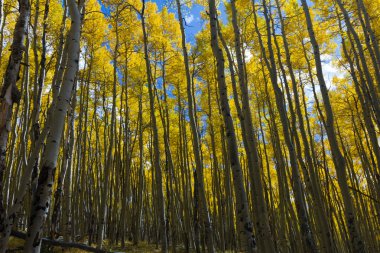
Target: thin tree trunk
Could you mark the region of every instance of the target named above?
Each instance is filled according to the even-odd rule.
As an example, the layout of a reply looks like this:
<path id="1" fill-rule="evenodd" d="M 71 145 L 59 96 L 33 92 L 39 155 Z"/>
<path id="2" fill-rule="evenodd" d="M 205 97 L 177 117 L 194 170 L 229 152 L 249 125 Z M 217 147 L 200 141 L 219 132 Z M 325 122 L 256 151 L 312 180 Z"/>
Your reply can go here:
<path id="1" fill-rule="evenodd" d="M 253 233 L 253 229 L 251 220 L 249 216 L 249 210 L 246 192 L 245 191 L 244 183 L 241 166 L 240 164 L 236 139 L 236 135 L 228 101 L 227 89 L 224 70 L 224 58 L 222 50 L 219 46 L 218 40 L 217 13 L 215 2 L 214 0 L 209 0 L 209 15 L 210 23 L 211 45 L 214 57 L 216 58 L 217 64 L 217 76 L 220 98 L 220 104 L 224 122 L 226 129 L 226 134 L 229 152 L 229 156 L 234 180 L 236 203 L 236 211 L 237 227 L 240 241 L 241 241 L 243 249 L 249 252 L 254 252 L 256 249 L 256 242 Z"/>
<path id="2" fill-rule="evenodd" d="M 160 158 L 159 142 L 157 125 L 155 113 L 154 97 L 152 79 L 152 75 L 149 57 L 148 46 L 148 38 L 146 28 L 144 12 L 145 10 L 145 0 L 142 0 L 142 4 L 143 4 L 141 12 L 139 12 L 141 19 L 142 29 L 143 33 L 144 49 L 145 61 L 146 65 L 149 100 L 150 112 L 151 126 L 153 133 L 153 141 L 154 161 L 153 165 L 155 168 L 156 176 L 155 174 L 157 196 L 158 210 L 159 227 L 161 244 L 161 251 L 164 253 L 168 252 L 167 240 L 166 223 L 165 206 L 163 190 L 162 176 L 162 172 Z"/>
<path id="3" fill-rule="evenodd" d="M 193 95 L 191 91 L 191 81 L 189 63 L 188 54 L 186 46 L 186 38 L 182 16 L 180 0 L 176 0 L 178 16 L 181 32 L 181 36 L 182 49 L 184 60 L 185 69 L 187 85 L 187 94 L 189 110 L 190 126 L 191 126 L 192 136 L 193 149 L 196 166 L 197 174 L 196 172 L 197 178 L 195 178 L 197 185 L 200 201 L 200 217 L 205 229 L 205 236 L 208 252 L 211 253 L 215 252 L 213 238 L 213 230 L 211 224 L 205 192 L 204 182 L 203 163 L 201 155 L 202 152 L 199 137 L 200 139 L 199 131 L 196 122 L 195 116 L 195 112 L 193 106 L 194 102 L 193 99 Z"/>
<path id="4" fill-rule="evenodd" d="M 344 203 L 344 211 L 353 252 L 365 252 L 364 244 L 359 233 L 356 220 L 354 206 L 347 181 L 346 170 L 346 161 L 340 150 L 336 135 L 334 124 L 334 117 L 328 92 L 322 70 L 319 46 L 314 34 L 313 26 L 308 5 L 306 0 L 301 0 L 306 20 L 311 43 L 313 48 L 318 80 L 320 87 L 324 104 L 326 119 L 325 126 L 332 153 L 334 165 L 337 173 L 337 177 Z"/>
<path id="5" fill-rule="evenodd" d="M 241 38 L 237 18 L 237 12 L 235 4 L 236 0 L 231 0 L 232 23 L 234 30 L 234 42 L 237 62 L 239 82 L 242 100 L 242 118 L 241 116 L 242 125 L 244 125 L 243 134 L 245 137 L 247 144 L 247 156 L 252 184 L 254 189 L 252 194 L 256 194 L 255 199 L 257 209 L 255 213 L 257 215 L 256 222 L 257 229 L 258 245 L 262 247 L 262 252 L 275 252 L 273 240 L 269 225 L 267 206 L 264 198 L 263 185 L 261 177 L 262 164 L 259 157 L 256 136 L 252 121 L 251 110 L 249 99 L 249 94 L 245 75 L 243 55 L 241 49 Z"/>
<path id="6" fill-rule="evenodd" d="M 292 181 L 294 194 L 295 196 L 296 208 L 300 225 L 303 243 L 305 252 L 317 252 L 316 244 L 311 229 L 310 222 L 306 208 L 306 203 L 304 198 L 303 189 L 298 167 L 297 156 L 294 144 L 291 138 L 291 131 L 286 113 L 286 107 L 284 99 L 284 94 L 278 85 L 276 65 L 272 44 L 272 39 L 268 9 L 267 5 L 265 0 L 263 0 L 264 16 L 266 21 L 267 39 L 267 46 L 269 54 L 269 59 L 267 58 L 265 50 L 257 24 L 257 15 L 255 12 L 255 28 L 258 35 L 265 63 L 270 73 L 271 82 L 274 90 L 277 108 L 279 113 L 285 141 L 289 154 L 292 171 Z"/>
<path id="7" fill-rule="evenodd" d="M 19 75 L 21 63 L 23 57 L 23 53 L 25 49 L 25 40 L 27 33 L 30 15 L 30 5 L 28 0 L 19 0 L 19 15 L 14 29 L 13 40 L 11 48 L 11 52 L 3 81 L 0 97 L 0 252 L 5 252 L 7 245 L 7 240 L 3 241 L 6 237 L 6 227 L 5 223 L 6 219 L 6 213 L 3 201 L 3 188 L 4 176 L 6 168 L 6 158 L 8 137 L 11 129 L 13 103 L 19 103 L 21 97 L 18 89 L 15 83 L 20 79 Z"/>

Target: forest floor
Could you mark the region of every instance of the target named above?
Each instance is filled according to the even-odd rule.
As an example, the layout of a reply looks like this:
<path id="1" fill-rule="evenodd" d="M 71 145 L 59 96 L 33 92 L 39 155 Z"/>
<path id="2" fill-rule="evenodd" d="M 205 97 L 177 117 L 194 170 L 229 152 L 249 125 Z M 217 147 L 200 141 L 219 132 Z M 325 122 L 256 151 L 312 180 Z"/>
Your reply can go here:
<path id="1" fill-rule="evenodd" d="M 155 245 L 157 244 L 149 244 L 146 242 L 142 242 L 137 245 L 133 245 L 131 242 L 127 242 L 124 248 L 116 246 L 111 247 L 107 246 L 107 242 L 105 242 L 105 248 L 108 252 L 117 253 L 131 252 L 136 253 L 141 253 L 160 252 L 160 248 Z M 19 253 L 23 252 L 24 240 L 19 238 L 11 237 L 9 242 L 9 246 L 7 252 L 8 253 Z M 53 248 L 41 247 L 41 253 L 60 253 L 64 252 L 77 253 L 84 253 L 88 251 L 78 249 L 70 248 L 52 247 Z M 184 253 L 185 251 L 183 248 L 179 247 L 176 250 L 177 253 Z M 84 243 L 86 242 L 81 242 Z"/>

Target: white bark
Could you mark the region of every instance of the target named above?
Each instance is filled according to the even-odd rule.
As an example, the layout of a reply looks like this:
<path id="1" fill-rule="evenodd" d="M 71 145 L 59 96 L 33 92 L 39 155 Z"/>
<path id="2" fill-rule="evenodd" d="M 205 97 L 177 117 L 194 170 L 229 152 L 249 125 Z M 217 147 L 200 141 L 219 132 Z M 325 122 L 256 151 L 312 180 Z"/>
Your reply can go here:
<path id="1" fill-rule="evenodd" d="M 215 4 L 215 0 L 209 0 L 210 31 L 211 33 L 211 43 L 213 54 L 217 62 L 217 77 L 220 100 L 220 104 L 224 122 L 226 129 L 226 133 L 229 155 L 232 172 L 235 191 L 236 203 L 236 218 L 238 234 L 243 250 L 247 252 L 256 252 L 256 242 L 254 237 L 252 223 L 249 214 L 249 208 L 243 180 L 243 176 L 239 157 L 236 137 L 233 120 L 232 120 L 227 91 L 224 68 L 224 58 L 222 50 L 219 46 L 218 42 L 217 25 L 217 12 Z"/>
<path id="2" fill-rule="evenodd" d="M 204 183 L 203 163 L 201 153 L 202 155 L 202 150 L 199 136 L 199 130 L 197 126 L 195 111 L 193 107 L 194 104 L 193 97 L 191 90 L 191 81 L 188 54 L 186 46 L 185 28 L 184 28 L 182 16 L 180 0 L 176 0 L 178 14 L 181 32 L 181 41 L 184 60 L 185 72 L 186 72 L 187 90 L 188 103 L 190 123 L 192 135 L 192 140 L 193 150 L 195 161 L 197 173 L 196 183 L 198 186 L 200 206 L 200 217 L 205 229 L 205 238 L 208 252 L 211 253 L 215 252 L 213 238 L 213 231 L 210 219 L 205 190 Z"/>
<path id="3" fill-rule="evenodd" d="M 334 115 L 330 101 L 329 94 L 323 74 L 319 45 L 315 37 L 313 25 L 310 14 L 308 4 L 306 0 L 301 0 L 302 5 L 307 24 L 308 31 L 313 49 L 317 75 L 324 105 L 326 117 L 326 120 L 324 126 L 326 130 L 329 143 L 331 148 L 331 152 L 337 175 L 337 179 L 343 199 L 344 207 L 344 212 L 347 223 L 347 227 L 353 252 L 366 252 L 364 244 L 359 231 L 357 221 L 355 215 L 355 209 L 354 205 L 347 181 L 348 179 L 346 170 L 347 166 L 345 159 L 340 149 L 337 138 L 334 122 Z M 345 14 L 346 25 L 350 22 Z M 341 5 L 341 1 L 337 1 L 338 5 Z"/>
<path id="4" fill-rule="evenodd" d="M 52 194 L 52 187 L 54 183 L 54 178 L 61 139 L 63 129 L 65 122 L 65 117 L 69 107 L 71 94 L 73 90 L 74 81 L 78 67 L 79 50 L 81 19 L 78 7 L 75 0 L 69 0 L 68 3 L 71 19 L 72 21 L 68 39 L 69 39 L 68 52 L 67 68 L 64 76 L 64 80 L 57 99 L 57 104 L 53 111 L 50 132 L 47 138 L 46 148 L 43 155 L 37 189 L 32 205 L 30 220 L 24 249 L 24 253 L 35 252 L 39 253 L 40 249 L 42 229 L 48 213 Z"/>
<path id="5" fill-rule="evenodd" d="M 19 78 L 20 67 L 23 56 L 24 48 L 25 50 L 24 42 L 26 38 L 28 25 L 30 16 L 30 6 L 28 0 L 19 0 L 19 6 L 20 14 L 17 20 L 14 31 L 13 40 L 11 48 L 11 53 L 5 74 L 0 97 L 0 252 L 5 252 L 6 248 L 6 244 L 3 243 L 3 240 L 6 236 L 5 226 L 6 214 L 2 198 L 3 178 L 6 168 L 6 156 L 8 136 L 10 131 L 12 118 L 12 108 L 14 103 L 18 103 L 20 99 L 20 93 L 16 85 L 16 83 Z M 3 8 L 1 2 L 1 21 L 3 18 Z"/>

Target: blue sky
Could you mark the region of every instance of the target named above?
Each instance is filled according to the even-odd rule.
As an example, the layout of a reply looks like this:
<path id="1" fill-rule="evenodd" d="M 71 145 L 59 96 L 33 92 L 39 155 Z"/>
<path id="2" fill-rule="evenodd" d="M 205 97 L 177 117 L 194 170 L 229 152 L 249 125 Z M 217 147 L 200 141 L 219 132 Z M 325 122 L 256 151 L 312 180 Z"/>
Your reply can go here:
<path id="1" fill-rule="evenodd" d="M 205 9 L 202 5 L 194 4 L 189 8 L 183 4 L 182 8 L 182 12 L 186 22 L 185 29 L 186 35 L 186 39 L 188 43 L 195 43 L 195 35 L 201 30 L 205 23 L 205 21 L 201 19 L 201 12 L 205 12 Z M 175 0 L 151 0 L 158 5 L 160 11 L 164 6 L 168 6 L 170 12 L 174 13 L 178 19 L 176 4 L 175 6 Z M 225 23 L 227 19 L 224 4 L 220 4 L 219 9 L 221 12 L 220 20 Z"/>
<path id="2" fill-rule="evenodd" d="M 187 42 L 192 44 L 195 43 L 195 38 L 196 34 L 200 31 L 205 24 L 205 21 L 201 19 L 201 12 L 205 12 L 205 9 L 202 5 L 194 4 L 189 8 L 183 4 L 182 9 L 182 14 L 185 19 L 186 23 L 185 27 L 186 37 Z M 175 13 L 177 19 L 178 19 L 177 10 L 175 3 L 175 0 L 151 0 L 151 2 L 155 2 L 157 5 L 159 10 L 166 6 L 170 12 Z M 220 4 L 219 9 L 221 14 L 219 18 L 220 18 L 223 23 L 226 23 L 227 19 L 225 8 L 224 4 Z M 109 12 L 103 7 L 102 9 L 103 13 L 107 14 Z M 101 4 L 101 0 L 97 0 L 100 2 Z"/>
<path id="3" fill-rule="evenodd" d="M 186 38 L 187 43 L 195 44 L 195 37 L 198 32 L 203 28 L 207 21 L 201 19 L 201 13 L 205 11 L 205 8 L 202 6 L 197 4 L 193 4 L 190 8 L 185 5 L 182 5 L 182 14 L 186 22 L 185 26 Z M 332 80 L 334 76 L 342 77 L 344 73 L 341 69 L 337 68 L 333 62 L 333 60 L 340 56 L 340 48 L 338 47 L 334 55 L 323 55 L 323 70 L 329 87 L 333 86 L 332 85 Z M 174 13 L 178 20 L 177 9 L 175 0 L 149 0 L 156 3 L 160 11 L 166 6 L 170 12 Z M 219 6 L 220 15 L 219 17 L 220 21 L 226 24 L 227 20 L 226 10 L 224 5 L 222 2 Z M 103 6 L 102 11 L 107 15 L 108 12 Z M 309 0 L 307 1 L 310 7 L 314 4 Z M 337 45 L 339 45 L 339 38 L 336 38 Z M 97 0 L 100 2 L 101 4 L 101 0 Z"/>

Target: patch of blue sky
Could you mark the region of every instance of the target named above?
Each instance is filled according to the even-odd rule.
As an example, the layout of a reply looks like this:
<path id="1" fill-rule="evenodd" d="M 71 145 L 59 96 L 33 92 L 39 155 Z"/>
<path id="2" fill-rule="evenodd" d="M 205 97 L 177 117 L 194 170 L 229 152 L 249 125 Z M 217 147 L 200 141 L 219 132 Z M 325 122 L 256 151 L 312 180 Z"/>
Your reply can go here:
<path id="1" fill-rule="evenodd" d="M 186 5 L 182 5 L 182 15 L 184 19 L 185 23 L 185 30 L 187 43 L 195 44 L 195 40 L 196 34 L 205 26 L 205 21 L 201 17 L 201 13 L 205 11 L 204 7 L 198 4 L 193 4 L 189 7 Z M 169 12 L 174 13 L 177 19 L 178 19 L 177 9 L 176 4 L 174 0 L 156 0 L 152 1 L 155 2 L 160 10 L 165 7 L 168 7 Z"/>
<path id="2" fill-rule="evenodd" d="M 103 4 L 101 0 L 98 0 L 99 4 L 100 2 L 101 8 L 101 12 L 107 17 L 109 17 L 111 13 L 111 9 L 107 7 Z"/>
<path id="3" fill-rule="evenodd" d="M 201 31 L 205 27 L 206 21 L 201 18 L 201 13 L 206 11 L 205 7 L 201 5 L 197 4 L 193 4 L 189 7 L 186 5 L 182 5 L 182 13 L 185 23 L 185 30 L 187 43 L 195 44 L 196 40 L 196 34 Z M 160 12 L 164 7 L 168 8 L 169 12 L 174 13 L 178 20 L 177 8 L 174 0 L 153 0 L 157 5 Z M 219 7 L 220 14 L 219 18 L 222 23 L 225 24 L 227 23 L 227 17 L 225 5 L 222 2 Z M 101 0 L 98 0 L 101 5 L 101 11 L 105 16 L 109 17 L 111 13 L 111 9 L 106 7 Z"/>

